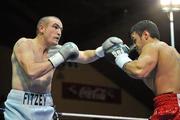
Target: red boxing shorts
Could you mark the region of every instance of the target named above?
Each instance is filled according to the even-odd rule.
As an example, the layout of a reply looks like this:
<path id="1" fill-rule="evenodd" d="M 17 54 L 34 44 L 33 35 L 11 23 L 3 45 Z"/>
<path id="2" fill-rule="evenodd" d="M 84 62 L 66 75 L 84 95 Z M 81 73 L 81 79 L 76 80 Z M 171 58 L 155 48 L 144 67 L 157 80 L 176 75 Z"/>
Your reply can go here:
<path id="1" fill-rule="evenodd" d="M 152 116 L 151 115 L 150 120 L 180 120 L 180 94 L 169 93 L 165 93 L 155 97 L 154 100 L 154 112 Z"/>

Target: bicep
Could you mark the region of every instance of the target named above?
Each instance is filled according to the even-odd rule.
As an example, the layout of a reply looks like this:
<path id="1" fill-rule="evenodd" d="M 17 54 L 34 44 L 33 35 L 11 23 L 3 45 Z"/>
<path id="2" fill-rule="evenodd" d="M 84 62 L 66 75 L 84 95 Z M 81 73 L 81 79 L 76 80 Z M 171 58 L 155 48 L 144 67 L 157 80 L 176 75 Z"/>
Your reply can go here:
<path id="1" fill-rule="evenodd" d="M 138 63 L 144 73 L 144 74 L 148 75 L 155 67 L 157 63 L 158 59 L 158 49 L 156 47 L 150 46 L 146 46 L 148 47 L 144 47 L 143 50 L 143 51 L 137 60 Z"/>
<path id="2" fill-rule="evenodd" d="M 19 63 L 22 67 L 27 67 L 27 66 L 32 64 L 33 62 L 33 57 L 34 59 L 33 52 L 26 42 L 17 42 L 14 47 L 14 52 L 17 59 Z"/>
<path id="3" fill-rule="evenodd" d="M 136 61 L 137 66 L 140 71 L 142 77 L 144 77 L 148 76 L 151 71 L 155 68 L 156 64 L 155 58 L 154 60 L 152 57 L 152 56 L 147 55 L 145 56 L 144 56 Z"/>
<path id="4" fill-rule="evenodd" d="M 155 67 L 157 63 L 158 57 L 158 50 L 155 48 L 150 47 L 152 46 L 146 46 L 148 47 L 144 47 L 141 54 L 140 55 L 137 60 L 135 60 L 126 64 L 124 69 L 128 74 L 138 78 L 144 78 L 149 75 L 149 74 Z"/>

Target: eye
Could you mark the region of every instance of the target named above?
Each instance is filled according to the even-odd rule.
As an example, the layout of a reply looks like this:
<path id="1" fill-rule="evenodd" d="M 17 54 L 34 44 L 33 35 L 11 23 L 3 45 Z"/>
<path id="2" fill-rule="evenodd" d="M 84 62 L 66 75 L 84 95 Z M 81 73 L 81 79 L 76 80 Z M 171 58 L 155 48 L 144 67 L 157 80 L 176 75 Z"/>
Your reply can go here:
<path id="1" fill-rule="evenodd" d="M 135 42 L 136 44 L 136 39 L 135 38 L 132 39 L 134 44 Z"/>
<path id="2" fill-rule="evenodd" d="M 61 29 L 61 27 L 57 24 L 53 24 L 52 28 L 53 27 L 55 29 Z"/>
<path id="3" fill-rule="evenodd" d="M 59 26 L 56 25 L 52 26 L 56 29 L 59 29 Z"/>

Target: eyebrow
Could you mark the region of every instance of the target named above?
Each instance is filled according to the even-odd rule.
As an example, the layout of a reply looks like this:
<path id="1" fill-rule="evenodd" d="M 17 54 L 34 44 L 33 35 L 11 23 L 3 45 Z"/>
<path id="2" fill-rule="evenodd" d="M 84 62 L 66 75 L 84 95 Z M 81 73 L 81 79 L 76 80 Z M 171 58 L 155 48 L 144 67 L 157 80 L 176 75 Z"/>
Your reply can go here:
<path id="1" fill-rule="evenodd" d="M 131 38 L 134 44 L 136 41 L 136 39 L 132 36 Z"/>
<path id="2" fill-rule="evenodd" d="M 131 34 L 131 39 L 134 40 L 134 38 Z"/>
<path id="3" fill-rule="evenodd" d="M 56 23 L 52 24 L 54 25 L 57 25 L 62 31 L 63 29 L 63 27 Z"/>

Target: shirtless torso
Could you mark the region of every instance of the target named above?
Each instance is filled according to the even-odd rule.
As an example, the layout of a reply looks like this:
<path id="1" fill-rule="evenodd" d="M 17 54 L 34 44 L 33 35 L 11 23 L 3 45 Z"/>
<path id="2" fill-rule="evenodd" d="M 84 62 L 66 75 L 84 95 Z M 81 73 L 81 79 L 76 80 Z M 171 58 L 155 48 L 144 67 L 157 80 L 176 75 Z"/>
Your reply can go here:
<path id="1" fill-rule="evenodd" d="M 21 60 L 25 57 L 21 57 L 24 55 L 19 55 L 16 56 L 15 51 L 18 53 L 16 54 L 22 54 L 20 53 L 22 49 L 20 50 L 16 50 L 14 51 L 13 51 L 11 59 L 12 63 L 12 69 L 13 67 L 12 74 L 13 72 L 12 79 L 12 88 L 15 89 L 19 90 L 35 92 L 42 93 L 49 93 L 51 90 L 51 84 L 54 71 L 54 69 L 51 70 L 47 72 L 43 75 L 39 77 L 34 77 L 34 80 L 33 77 L 29 77 L 22 67 L 23 63 L 23 60 Z M 27 53 L 22 53 L 24 54 L 28 54 L 30 51 L 30 55 L 26 55 L 26 58 L 25 58 L 27 61 L 26 61 L 28 64 L 28 59 L 31 60 L 33 57 L 33 61 L 38 62 L 47 61 L 48 57 L 48 50 L 45 52 L 44 53 L 39 49 L 36 46 L 32 41 L 34 41 L 31 39 L 25 39 L 21 41 L 16 42 L 18 43 L 16 44 L 23 44 L 23 45 L 28 47 L 28 49 L 25 47 L 23 48 L 27 49 Z M 17 59 L 17 56 L 22 59 L 18 61 Z M 32 64 L 30 63 L 27 66 Z M 42 67 L 44 66 L 40 66 L 38 67 Z M 18 47 L 18 45 L 15 46 Z M 18 48 L 13 48 L 16 49 Z M 30 57 L 32 58 L 29 58 Z"/>
<path id="2" fill-rule="evenodd" d="M 156 66 L 151 72 L 144 80 L 144 81 L 148 86 L 149 87 L 154 91 L 156 95 L 160 95 L 159 94 L 171 92 L 176 93 L 180 93 L 180 57 L 178 52 L 172 47 L 167 45 L 166 43 L 162 42 L 159 41 L 158 44 L 153 44 L 147 47 L 149 47 L 153 46 L 153 49 L 157 49 L 154 51 L 156 51 L 158 55 L 157 58 L 157 62 Z M 149 82 L 147 81 L 151 81 L 149 83 L 151 84 L 150 87 L 147 83 Z"/>

